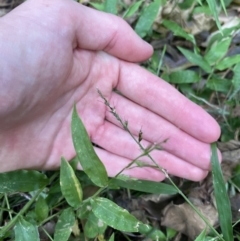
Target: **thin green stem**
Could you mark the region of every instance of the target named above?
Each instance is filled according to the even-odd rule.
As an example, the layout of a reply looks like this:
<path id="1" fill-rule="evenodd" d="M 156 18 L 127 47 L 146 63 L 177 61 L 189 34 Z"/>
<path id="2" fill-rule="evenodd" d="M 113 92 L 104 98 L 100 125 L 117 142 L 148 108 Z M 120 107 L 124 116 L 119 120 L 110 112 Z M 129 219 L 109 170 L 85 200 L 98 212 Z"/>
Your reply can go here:
<path id="1" fill-rule="evenodd" d="M 10 211 L 10 207 L 8 199 L 7 193 L 4 193 L 4 198 L 6 202 L 7 207 Z M 12 219 L 12 215 L 11 211 L 8 212 L 10 219 L 11 221 Z"/>
<path id="2" fill-rule="evenodd" d="M 193 209 L 205 223 L 218 237 L 219 239 L 224 241 L 224 240 L 221 236 L 214 228 L 205 217 L 190 201 L 184 194 L 177 186 L 169 176 L 166 170 L 157 164 L 150 154 L 150 152 L 157 148 L 149 148 L 146 150 L 142 145 L 140 142 L 141 142 L 141 138 L 135 138 L 135 137 L 131 132 L 128 127 L 128 123 L 127 121 L 123 121 L 117 113 L 114 107 L 112 107 L 108 101 L 102 94 L 100 91 L 101 90 L 97 90 L 99 94 L 104 101 L 106 106 L 109 107 L 110 111 L 114 116 L 121 124 L 123 127 L 129 134 L 135 142 L 136 142 L 143 153 L 142 155 L 146 156 L 158 167 L 160 171 L 162 171 L 166 178 L 169 179 L 170 182 L 173 186 L 184 199 Z M 132 165 L 136 160 L 135 158 L 128 166 Z M 139 135 L 141 134 L 142 136 L 142 132 L 140 131 Z"/>

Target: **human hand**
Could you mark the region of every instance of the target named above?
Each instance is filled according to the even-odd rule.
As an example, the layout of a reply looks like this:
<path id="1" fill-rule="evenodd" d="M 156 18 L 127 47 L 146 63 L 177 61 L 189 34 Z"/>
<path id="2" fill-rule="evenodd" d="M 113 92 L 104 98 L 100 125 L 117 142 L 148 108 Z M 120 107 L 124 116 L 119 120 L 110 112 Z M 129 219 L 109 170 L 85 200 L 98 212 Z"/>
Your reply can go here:
<path id="1" fill-rule="evenodd" d="M 1 68 L 0 77 L 0 160 L 1 172 L 19 169 L 57 169 L 60 164 L 60 156 L 64 156 L 69 160 L 75 156 L 74 150 L 71 138 L 70 126 L 73 103 L 76 102 L 78 112 L 85 125 L 92 142 L 102 148 L 95 147 L 96 152 L 106 167 L 108 174 L 113 177 L 132 160 L 141 153 L 138 146 L 124 130 L 115 118 L 111 115 L 97 91 L 97 87 L 114 107 L 119 115 L 128 122 L 129 129 L 136 137 L 141 129 L 143 133 L 142 143 L 145 147 L 152 143 L 160 143 L 166 139 L 169 140 L 163 145 L 164 151 L 153 151 L 151 154 L 157 163 L 171 174 L 193 180 L 201 180 L 206 176 L 210 166 L 210 143 L 218 139 L 220 132 L 218 124 L 200 107 L 190 101 L 167 83 L 135 64 L 150 57 L 152 53 L 152 48 L 138 37 L 124 21 L 117 17 L 88 8 L 69 0 L 29 0 L 0 19 L 0 47 L 1 55 L 0 64 Z M 164 175 L 160 172 L 149 167 L 126 170 L 125 174 L 138 178 L 159 181 L 164 180 Z M 117 94 L 113 89 L 117 89 L 121 94 Z M 147 158 L 142 159 L 149 162 Z"/>

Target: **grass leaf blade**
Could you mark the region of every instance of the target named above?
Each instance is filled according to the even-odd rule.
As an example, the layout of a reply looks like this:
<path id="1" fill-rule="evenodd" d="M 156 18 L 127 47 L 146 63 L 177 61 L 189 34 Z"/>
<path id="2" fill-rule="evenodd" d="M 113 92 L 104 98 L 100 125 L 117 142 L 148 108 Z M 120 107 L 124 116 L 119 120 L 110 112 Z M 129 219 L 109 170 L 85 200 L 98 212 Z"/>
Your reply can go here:
<path id="1" fill-rule="evenodd" d="M 18 170 L 18 171 L 7 172 L 5 173 L 0 173 L 0 193 L 15 192 L 28 192 L 43 188 L 47 185 L 49 181 L 47 177 L 43 174 L 37 171 Z"/>
<path id="2" fill-rule="evenodd" d="M 75 217 L 73 212 L 71 208 L 66 208 L 61 214 L 56 225 L 54 236 L 54 241 L 66 241 L 68 240 L 70 235 L 72 231 L 72 227 L 73 227 L 75 221 Z"/>
<path id="3" fill-rule="evenodd" d="M 228 196 L 225 186 L 225 184 L 222 173 L 218 158 L 216 145 L 214 142 L 211 146 L 212 155 L 211 158 L 212 172 L 213 180 L 214 192 L 219 216 L 220 224 L 224 239 L 228 241 L 233 241 L 232 217 L 230 202 Z"/>
<path id="4" fill-rule="evenodd" d="M 99 197 L 100 198 L 92 199 L 91 201 L 92 209 L 97 218 L 101 219 L 102 221 L 111 227 L 121 231 L 128 232 L 138 232 L 138 228 L 140 223 L 137 219 L 126 210 L 120 207 L 116 204 L 108 199 Z"/>
<path id="5" fill-rule="evenodd" d="M 161 194 L 175 194 L 179 192 L 171 185 L 163 183 L 159 183 L 151 181 L 143 180 L 129 180 L 123 181 L 125 180 L 117 179 L 114 178 L 111 180 L 111 184 L 120 186 L 121 187 L 128 188 L 130 189 L 148 193 Z"/>
<path id="6" fill-rule="evenodd" d="M 157 15 L 162 2 L 163 1 L 157 0 L 155 0 L 155 1 L 151 3 L 145 8 L 144 8 L 143 12 L 140 17 L 135 27 L 135 30 L 138 35 L 143 38 L 144 37 L 146 36 L 152 25 Z"/>
<path id="7" fill-rule="evenodd" d="M 72 168 L 68 162 L 67 162 L 63 157 L 61 161 L 60 176 L 60 184 L 62 193 L 69 205 L 76 208 L 81 204 L 82 200 L 82 190 L 81 185 L 76 176 Z"/>
<path id="8" fill-rule="evenodd" d="M 74 146 L 79 160 L 84 172 L 85 172 L 94 184 L 101 187 L 106 186 L 108 183 L 108 179 L 107 172 L 103 164 L 95 152 L 87 132 L 83 124 L 83 123 L 77 113 L 76 106 L 74 106 L 74 110 L 73 110 L 71 127 L 72 131 L 72 137 Z"/>

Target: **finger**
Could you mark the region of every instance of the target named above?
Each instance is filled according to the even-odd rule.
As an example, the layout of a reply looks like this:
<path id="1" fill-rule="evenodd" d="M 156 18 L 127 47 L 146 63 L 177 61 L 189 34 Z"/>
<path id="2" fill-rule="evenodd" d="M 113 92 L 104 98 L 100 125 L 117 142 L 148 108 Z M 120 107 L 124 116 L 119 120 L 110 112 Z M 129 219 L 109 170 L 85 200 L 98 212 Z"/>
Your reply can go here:
<path id="1" fill-rule="evenodd" d="M 170 122 L 178 128 L 198 139 L 204 142 L 208 143 L 216 141 L 220 135 L 220 128 L 216 121 L 199 106 L 189 100 L 168 83 L 140 67 L 132 64 L 123 62 L 121 66 L 120 75 L 119 73 L 120 79 L 116 87 L 122 94 L 133 101 L 155 113 Z"/>
<path id="2" fill-rule="evenodd" d="M 161 145 L 164 149 L 166 151 L 177 157 L 203 169 L 210 170 L 210 160 L 211 154 L 210 145 L 200 141 L 175 126 L 171 123 L 161 117 L 157 115 L 129 100 L 115 93 L 112 96 L 110 100 L 115 109 L 117 114 L 124 120 L 128 120 L 128 127 L 131 132 L 137 137 L 141 129 L 142 134 L 142 138 L 146 140 L 151 143 L 155 143 L 159 144 L 162 143 Z M 108 111 L 106 116 L 109 121 L 120 127 L 123 127 L 118 120 Z"/>
<path id="3" fill-rule="evenodd" d="M 51 30 L 52 34 L 57 34 L 60 38 L 64 36 L 70 40 L 68 41 L 73 43 L 74 47 L 78 47 L 84 49 L 97 51 L 102 50 L 116 57 L 133 62 L 139 62 L 148 59 L 152 54 L 153 50 L 151 45 L 141 39 L 125 21 L 119 17 L 106 13 L 98 11 L 80 4 L 74 1 L 66 0 L 61 1 L 57 0 L 48 1 L 44 0 L 28 0 L 12 11 L 10 15 L 16 13 L 21 16 L 27 16 L 30 21 L 34 23 L 39 20 L 38 24 L 49 30 Z"/>
<path id="4" fill-rule="evenodd" d="M 139 62 L 147 59 L 151 56 L 153 51 L 151 45 L 141 39 L 126 22 L 122 19 L 116 16 L 98 11 L 73 2 L 72 5 L 73 23 L 76 27 L 76 31 L 77 41 L 80 48 L 91 50 L 102 50 L 114 56 L 122 59 L 128 61 Z"/>
<path id="5" fill-rule="evenodd" d="M 128 159 L 128 163 L 138 157 L 142 152 L 140 148 L 127 132 L 116 126 L 108 122 L 106 122 L 97 132 L 92 139 L 93 142 L 97 144 L 103 148 L 108 152 L 120 157 Z M 150 154 L 158 164 L 160 166 L 168 171 L 168 173 L 184 178 L 196 181 L 202 180 L 207 175 L 207 171 L 202 169 L 175 156 L 165 151 L 156 150 L 150 153 Z M 113 168 L 114 170 L 114 166 L 118 161 L 116 160 L 112 165 L 109 159 L 102 158 L 103 163 L 109 168 Z M 141 157 L 139 160 L 150 165 L 154 165 L 153 164 L 148 157 Z M 144 140 L 140 143 L 146 148 L 150 143 Z M 155 180 L 155 176 L 150 176 L 149 179 Z M 147 176 L 144 176 L 143 179 L 147 179 Z M 110 162 L 105 163 L 108 159 Z"/>

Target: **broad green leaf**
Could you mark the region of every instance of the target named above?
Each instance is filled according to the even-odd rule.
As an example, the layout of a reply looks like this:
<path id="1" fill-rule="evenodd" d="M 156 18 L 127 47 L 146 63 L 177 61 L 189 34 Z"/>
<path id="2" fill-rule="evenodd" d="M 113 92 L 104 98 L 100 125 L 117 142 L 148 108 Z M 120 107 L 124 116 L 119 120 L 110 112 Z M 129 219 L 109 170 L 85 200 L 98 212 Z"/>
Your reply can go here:
<path id="1" fill-rule="evenodd" d="M 215 66 L 216 68 L 217 69 L 221 71 L 227 69 L 240 62 L 240 54 L 238 54 L 236 55 L 224 58 L 222 61 Z"/>
<path id="2" fill-rule="evenodd" d="M 221 25 L 218 17 L 218 13 L 217 9 L 219 8 L 217 4 L 216 0 L 206 0 L 213 15 L 217 25 L 220 31 L 221 29 Z"/>
<path id="3" fill-rule="evenodd" d="M 103 234 L 105 231 L 107 227 L 107 225 L 100 219 L 95 216 L 93 212 L 91 212 L 88 217 L 87 220 L 87 221 L 84 227 L 84 233 L 86 237 L 90 238 L 94 238 L 100 234 Z"/>
<path id="4" fill-rule="evenodd" d="M 170 83 L 181 84 L 191 83 L 195 83 L 199 81 L 200 81 L 200 77 L 196 71 L 188 70 L 183 70 L 181 71 L 173 72 L 168 75 L 168 80 Z"/>
<path id="5" fill-rule="evenodd" d="M 222 79 L 217 76 L 213 76 L 212 79 L 208 80 L 206 86 L 207 87 L 210 89 L 214 90 L 215 91 L 225 92 L 225 93 L 229 91 L 231 85 L 231 81 L 226 79 Z"/>
<path id="6" fill-rule="evenodd" d="M 71 127 L 72 129 L 72 137 L 75 149 L 76 152 L 81 165 L 84 171 L 95 185 L 102 187 L 108 185 L 108 179 L 106 170 L 104 166 L 96 154 L 93 148 L 93 147 L 86 130 L 82 122 L 77 113 L 76 106 L 74 106 L 74 110 L 73 110 Z"/>
<path id="7" fill-rule="evenodd" d="M 212 143 L 214 144 L 211 144 L 211 149 L 212 153 L 211 160 L 212 172 L 213 180 L 214 192 L 216 200 L 217 208 L 219 216 L 220 224 L 224 239 L 228 241 L 233 241 L 232 217 L 231 207 L 229 198 L 226 189 L 224 180 L 218 158 L 217 152 L 216 143 Z"/>
<path id="8" fill-rule="evenodd" d="M 68 162 L 67 162 L 63 157 L 61 161 L 60 176 L 60 184 L 62 193 L 69 205 L 75 208 L 79 207 L 81 205 L 82 199 L 82 190 L 81 185 L 76 176 L 72 168 Z"/>
<path id="9" fill-rule="evenodd" d="M 40 195 L 37 201 L 35 206 L 35 210 L 36 216 L 38 221 L 41 222 L 45 220 L 48 216 L 49 208 L 45 199 L 41 196 Z"/>
<path id="10" fill-rule="evenodd" d="M 211 71 L 211 67 L 205 59 L 204 61 L 204 58 L 200 55 L 183 48 L 179 47 L 178 48 L 181 52 L 191 63 L 196 64 L 196 65 L 201 67 L 205 72 L 210 73 Z"/>
<path id="11" fill-rule="evenodd" d="M 234 75 L 232 81 L 233 87 L 234 85 L 234 90 L 238 90 L 240 87 L 240 63 L 239 63 L 235 65 L 233 69 Z"/>
<path id="12" fill-rule="evenodd" d="M 37 226 L 34 225 L 30 223 L 23 219 L 24 218 L 20 216 L 14 228 L 15 237 L 15 241 L 40 241 Z"/>
<path id="13" fill-rule="evenodd" d="M 151 3 L 145 8 L 144 9 L 141 15 L 138 20 L 137 25 L 136 23 L 135 29 L 136 33 L 142 38 L 146 36 L 152 25 L 157 15 L 162 2 L 161 0 L 153 0 L 155 1 Z"/>
<path id="14" fill-rule="evenodd" d="M 195 240 L 196 241 L 205 241 L 206 231 L 206 229 L 204 229 L 198 236 Z"/>
<path id="15" fill-rule="evenodd" d="M 143 0 L 139 1 L 138 1 L 131 5 L 124 14 L 123 17 L 123 18 L 127 19 L 125 18 L 131 17 L 136 11 L 137 13 L 137 11 L 141 5 L 143 1 Z"/>
<path id="16" fill-rule="evenodd" d="M 163 24 L 167 29 L 172 31 L 173 32 L 175 36 L 177 36 L 185 38 L 185 39 L 191 41 L 195 46 L 196 42 L 194 36 L 191 34 L 189 34 L 182 29 L 182 27 L 181 27 L 175 22 L 168 20 L 164 19 L 162 23 L 163 23 Z"/>
<path id="17" fill-rule="evenodd" d="M 109 226 L 118 230 L 126 232 L 138 232 L 140 222 L 132 215 L 126 210 L 120 207 L 116 204 L 108 199 L 99 197 L 100 198 L 93 199 L 91 200 L 92 210 L 95 215 L 105 223 Z"/>
<path id="18" fill-rule="evenodd" d="M 117 6 L 118 0 L 105 0 L 104 3 L 104 11 L 110 13 L 115 14 L 116 16 L 117 12 Z"/>
<path id="19" fill-rule="evenodd" d="M 204 57 L 207 62 L 211 65 L 215 64 L 217 61 L 224 57 L 228 50 L 229 46 L 231 42 L 231 38 L 229 37 L 227 38 L 221 39 L 219 42 L 217 41 L 213 43 L 210 47 L 208 51 L 205 55 Z"/>
<path id="20" fill-rule="evenodd" d="M 28 192 L 40 189 L 44 187 L 48 184 L 49 181 L 47 177 L 43 174 L 39 172 L 35 171 L 19 170 L 20 171 L 15 171 L 3 173 L 0 173 L 0 193 L 13 192 Z"/>
<path id="21" fill-rule="evenodd" d="M 63 211 L 60 216 L 57 222 L 55 229 L 54 237 L 54 241 L 66 241 L 68 240 L 70 235 L 72 231 L 72 227 L 73 227 L 75 222 L 75 218 L 74 214 L 72 210 L 72 208 L 68 208 L 64 210 Z"/>
<path id="22" fill-rule="evenodd" d="M 126 181 L 119 179 L 112 179 L 111 182 L 111 184 L 126 188 L 135 190 L 143 192 L 158 194 L 175 194 L 178 192 L 173 186 L 168 184 L 155 182 L 143 180 L 126 180 Z"/>

